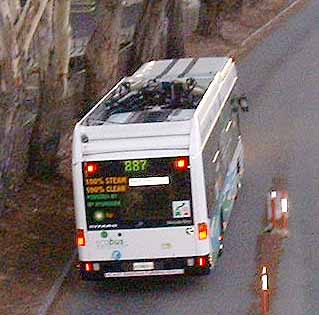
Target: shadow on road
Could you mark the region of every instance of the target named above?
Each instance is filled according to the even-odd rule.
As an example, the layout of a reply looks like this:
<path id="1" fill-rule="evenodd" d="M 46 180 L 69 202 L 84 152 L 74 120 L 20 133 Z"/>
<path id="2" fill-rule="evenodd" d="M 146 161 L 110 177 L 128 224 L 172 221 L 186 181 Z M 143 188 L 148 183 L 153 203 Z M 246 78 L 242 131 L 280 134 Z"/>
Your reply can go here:
<path id="1" fill-rule="evenodd" d="M 168 277 L 159 277 L 141 278 L 113 279 L 109 279 L 104 282 L 95 282 L 95 290 L 102 291 L 100 290 L 116 293 L 122 292 L 123 293 L 140 293 L 146 290 L 149 292 L 151 291 L 155 291 L 159 293 L 162 291 L 173 290 L 185 290 L 186 287 L 193 287 L 191 288 L 202 286 L 204 281 L 208 281 L 208 277 L 184 276 L 172 276 Z"/>

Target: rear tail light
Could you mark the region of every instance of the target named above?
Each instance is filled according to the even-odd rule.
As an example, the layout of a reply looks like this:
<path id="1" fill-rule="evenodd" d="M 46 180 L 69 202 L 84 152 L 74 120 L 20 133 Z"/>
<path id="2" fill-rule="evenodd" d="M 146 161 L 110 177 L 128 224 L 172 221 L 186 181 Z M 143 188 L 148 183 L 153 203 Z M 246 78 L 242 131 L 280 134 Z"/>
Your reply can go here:
<path id="1" fill-rule="evenodd" d="M 208 231 L 207 224 L 205 223 L 199 223 L 198 226 L 199 240 L 203 240 L 207 239 L 208 235 Z"/>
<path id="2" fill-rule="evenodd" d="M 83 229 L 78 229 L 77 231 L 76 240 L 77 246 L 85 246 L 86 244 L 85 236 L 84 231 Z"/>
<path id="3" fill-rule="evenodd" d="M 83 264 L 85 265 L 85 271 L 88 272 L 92 272 L 93 270 L 93 263 L 88 262 L 88 263 Z"/>
<path id="4" fill-rule="evenodd" d="M 187 157 L 181 157 L 177 158 L 174 162 L 174 166 L 175 170 L 180 171 L 185 171 L 189 166 L 189 158 Z"/>
<path id="5" fill-rule="evenodd" d="M 207 265 L 207 257 L 198 257 L 197 261 L 197 265 L 200 267 L 206 267 Z"/>
<path id="6" fill-rule="evenodd" d="M 84 169 L 86 176 L 92 176 L 96 174 L 99 170 L 99 165 L 97 163 L 93 162 L 86 162 L 84 166 Z"/>

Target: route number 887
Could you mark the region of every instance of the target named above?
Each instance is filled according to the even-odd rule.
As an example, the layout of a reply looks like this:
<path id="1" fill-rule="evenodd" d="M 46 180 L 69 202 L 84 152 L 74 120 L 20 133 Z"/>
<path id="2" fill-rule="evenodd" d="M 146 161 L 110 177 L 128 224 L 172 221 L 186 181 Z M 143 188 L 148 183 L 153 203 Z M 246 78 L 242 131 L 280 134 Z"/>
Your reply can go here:
<path id="1" fill-rule="evenodd" d="M 124 162 L 125 168 L 125 172 L 133 172 L 144 171 L 146 168 L 147 164 L 147 160 L 129 160 Z"/>

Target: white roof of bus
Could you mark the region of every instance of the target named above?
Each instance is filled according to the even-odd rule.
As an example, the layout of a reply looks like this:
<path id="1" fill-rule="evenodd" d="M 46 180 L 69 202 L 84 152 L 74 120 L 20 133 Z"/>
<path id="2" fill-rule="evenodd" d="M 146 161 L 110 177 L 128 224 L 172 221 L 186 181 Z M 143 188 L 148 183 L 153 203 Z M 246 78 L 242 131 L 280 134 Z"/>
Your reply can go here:
<path id="1" fill-rule="evenodd" d="M 218 72 L 222 72 L 230 58 L 224 57 L 205 57 L 201 58 L 168 59 L 155 61 L 151 61 L 142 65 L 132 76 L 123 79 L 124 82 L 128 82 L 132 85 L 137 84 L 142 85 L 151 80 L 155 80 L 159 82 L 185 81 L 189 78 L 195 79 L 198 87 L 205 91 L 213 80 Z M 105 125 L 114 124 L 123 124 L 157 122 L 169 122 L 190 120 L 195 112 L 195 108 L 191 109 L 185 107 L 164 109 L 155 107 L 150 110 L 139 110 L 127 108 L 124 112 L 115 112 L 102 119 L 98 118 L 104 115 L 103 113 L 107 113 L 108 108 L 103 106 L 103 101 L 93 112 L 89 113 L 85 124 L 101 124 Z"/>
<path id="2" fill-rule="evenodd" d="M 229 58 L 225 57 L 204 57 L 202 58 L 192 58 L 172 59 L 168 59 L 156 61 L 151 61 L 141 66 L 132 76 L 128 78 L 128 81 L 149 80 L 156 78 L 162 81 L 169 81 L 186 78 L 193 78 L 200 83 L 207 87 L 214 78 L 217 72 L 222 71 Z"/>

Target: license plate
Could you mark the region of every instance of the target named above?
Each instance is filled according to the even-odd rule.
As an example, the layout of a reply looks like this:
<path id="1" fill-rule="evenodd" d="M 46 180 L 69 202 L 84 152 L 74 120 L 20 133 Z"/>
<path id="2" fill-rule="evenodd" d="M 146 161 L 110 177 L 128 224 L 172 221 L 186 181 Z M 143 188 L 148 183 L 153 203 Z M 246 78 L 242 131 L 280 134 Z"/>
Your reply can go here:
<path id="1" fill-rule="evenodd" d="M 184 269 L 172 269 L 170 270 L 153 270 L 139 271 L 119 272 L 104 273 L 104 277 L 106 278 L 110 278 L 129 277 L 143 277 L 148 276 L 175 275 L 179 275 L 184 274 Z"/>
<path id="2" fill-rule="evenodd" d="M 133 270 L 136 271 L 153 270 L 154 268 L 154 262 L 136 262 L 134 263 L 133 264 Z"/>

